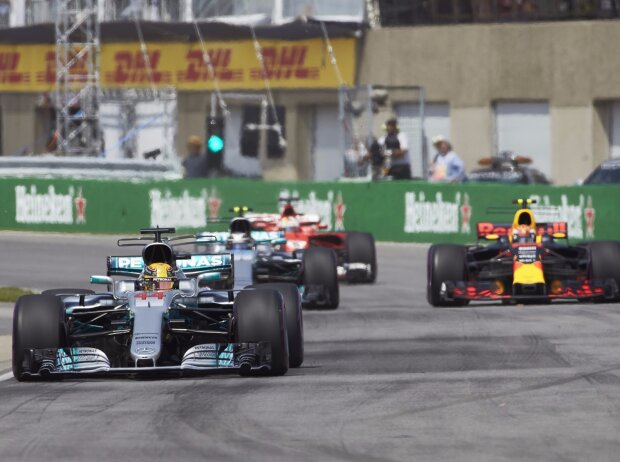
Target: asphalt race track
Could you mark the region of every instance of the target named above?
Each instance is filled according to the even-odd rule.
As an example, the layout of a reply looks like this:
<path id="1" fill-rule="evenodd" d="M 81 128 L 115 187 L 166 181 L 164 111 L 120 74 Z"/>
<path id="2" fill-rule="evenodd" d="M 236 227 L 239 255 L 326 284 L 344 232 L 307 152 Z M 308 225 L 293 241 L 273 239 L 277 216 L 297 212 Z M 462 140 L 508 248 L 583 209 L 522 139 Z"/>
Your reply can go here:
<path id="1" fill-rule="evenodd" d="M 487 306 L 435 310 L 425 303 L 425 246 L 383 244 L 379 246 L 379 280 L 375 286 L 342 286 L 341 307 L 335 312 L 305 311 L 306 359 L 303 367 L 280 378 L 240 378 L 235 376 L 161 380 L 74 380 L 55 383 L 19 383 L 4 375 L 0 387 L 0 461 L 131 460 L 301 461 L 344 460 L 367 461 L 502 461 L 506 460 L 617 461 L 620 457 L 620 304 L 558 304 L 543 306 Z M 112 237 L 68 237 L 0 232 L 0 285 L 40 288 L 86 286 L 88 275 L 105 271 L 105 256 L 116 251 Z M 9 368 L 11 307 L 0 308 L 0 367 Z"/>

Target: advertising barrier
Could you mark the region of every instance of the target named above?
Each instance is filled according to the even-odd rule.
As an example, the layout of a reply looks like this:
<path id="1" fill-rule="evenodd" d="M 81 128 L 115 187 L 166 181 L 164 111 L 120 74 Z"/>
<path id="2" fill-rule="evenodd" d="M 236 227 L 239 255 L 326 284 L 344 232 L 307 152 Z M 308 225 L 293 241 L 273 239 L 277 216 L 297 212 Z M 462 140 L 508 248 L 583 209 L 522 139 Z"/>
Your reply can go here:
<path id="1" fill-rule="evenodd" d="M 330 230 L 352 230 L 372 232 L 378 240 L 405 242 L 473 242 L 476 238 L 476 222 L 510 222 L 515 208 L 511 203 L 514 198 L 535 198 L 538 203 L 532 207 L 538 221 L 564 221 L 568 223 L 568 237 L 575 240 L 596 239 L 620 239 L 620 186 L 563 187 L 543 186 L 510 186 L 481 184 L 441 185 L 418 182 L 354 183 L 273 182 L 239 179 L 216 179 L 145 182 L 118 182 L 85 180 L 5 178 L 0 181 L 2 204 L 0 211 L 0 229 L 98 233 L 136 233 L 139 228 L 151 226 L 174 226 L 183 231 L 223 230 L 226 224 L 213 223 L 213 218 L 229 216 L 228 208 L 244 204 L 259 212 L 278 212 L 280 197 L 298 197 L 298 211 L 319 215 Z M 489 211 L 493 207 L 503 207 L 501 211 Z"/>

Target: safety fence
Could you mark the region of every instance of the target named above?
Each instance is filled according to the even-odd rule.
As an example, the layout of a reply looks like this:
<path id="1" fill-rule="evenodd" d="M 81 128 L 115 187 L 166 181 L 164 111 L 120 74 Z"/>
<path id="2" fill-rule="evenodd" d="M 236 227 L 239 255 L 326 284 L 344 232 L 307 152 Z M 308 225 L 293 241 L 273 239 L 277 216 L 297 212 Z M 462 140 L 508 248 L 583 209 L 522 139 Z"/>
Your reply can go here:
<path id="1" fill-rule="evenodd" d="M 570 238 L 577 239 L 620 239 L 620 186 L 561 187 L 545 186 L 511 186 L 480 184 L 440 185 L 421 182 L 349 183 L 275 182 L 239 179 L 229 179 L 135 182 L 55 179 L 4 178 L 0 180 L 0 229 L 92 233 L 135 233 L 141 226 L 174 226 L 183 231 L 206 230 L 221 230 L 226 223 L 217 223 L 215 218 L 229 216 L 228 208 L 244 204 L 259 212 L 277 212 L 282 197 L 299 197 L 298 208 L 301 212 L 318 214 L 330 230 L 355 230 L 373 232 L 377 240 L 408 242 L 471 242 L 475 240 L 476 223 L 484 221 L 502 222 L 511 221 L 512 200 L 520 197 L 538 199 L 538 204 L 533 207 L 538 221 L 566 221 Z M 500 206 L 503 210 L 489 211 Z"/>

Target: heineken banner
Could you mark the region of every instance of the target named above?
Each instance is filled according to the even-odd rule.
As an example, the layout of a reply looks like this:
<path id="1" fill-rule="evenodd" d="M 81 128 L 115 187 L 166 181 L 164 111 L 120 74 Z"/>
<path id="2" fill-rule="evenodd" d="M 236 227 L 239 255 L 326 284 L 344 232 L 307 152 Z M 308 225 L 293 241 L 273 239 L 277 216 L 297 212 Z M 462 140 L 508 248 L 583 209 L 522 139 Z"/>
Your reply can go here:
<path id="1" fill-rule="evenodd" d="M 616 205 L 620 195 L 620 186 L 577 187 L 478 185 L 440 185 L 417 182 L 353 183 L 316 183 L 306 182 L 284 183 L 240 179 L 194 180 L 133 183 L 88 180 L 28 179 L 0 179 L 0 193 L 3 199 L 0 214 L 0 229 L 101 233 L 136 233 L 139 228 L 150 226 L 174 226 L 183 231 L 222 230 L 225 224 L 213 222 L 215 218 L 230 216 L 228 209 L 238 205 L 249 206 L 257 212 L 278 212 L 281 197 L 298 197 L 298 211 L 319 215 L 330 230 L 355 230 L 372 232 L 378 240 L 410 242 L 471 242 L 475 240 L 475 222 L 511 222 L 513 207 L 511 203 L 514 198 L 532 198 L 538 201 L 533 207 L 537 221 L 567 221 L 569 237 L 576 240 L 589 239 L 620 239 L 620 208 Z"/>

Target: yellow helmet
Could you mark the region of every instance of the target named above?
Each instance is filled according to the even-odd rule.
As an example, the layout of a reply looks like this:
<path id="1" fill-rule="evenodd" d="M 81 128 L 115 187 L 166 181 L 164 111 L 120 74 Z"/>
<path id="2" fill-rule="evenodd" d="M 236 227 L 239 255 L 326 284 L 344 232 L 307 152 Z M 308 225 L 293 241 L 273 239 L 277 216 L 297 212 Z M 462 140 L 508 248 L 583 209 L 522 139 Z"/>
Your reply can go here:
<path id="1" fill-rule="evenodd" d="M 173 289 L 176 281 L 177 280 L 176 275 L 172 267 L 166 263 L 154 263 L 146 267 L 144 274 L 144 283 L 143 281 L 144 290 L 153 291 L 165 291 Z"/>

